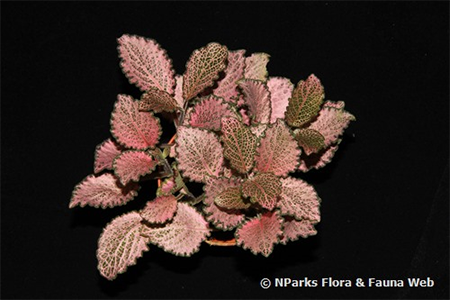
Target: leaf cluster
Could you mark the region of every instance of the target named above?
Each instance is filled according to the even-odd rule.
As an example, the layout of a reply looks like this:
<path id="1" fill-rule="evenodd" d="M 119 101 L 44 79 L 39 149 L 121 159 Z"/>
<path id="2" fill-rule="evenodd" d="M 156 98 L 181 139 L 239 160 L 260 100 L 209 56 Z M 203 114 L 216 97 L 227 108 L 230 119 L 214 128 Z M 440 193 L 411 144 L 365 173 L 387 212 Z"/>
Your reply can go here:
<path id="1" fill-rule="evenodd" d="M 188 61 L 183 75 L 175 75 L 170 58 L 156 41 L 138 36 L 124 35 L 118 39 L 120 64 L 125 76 L 144 92 L 139 100 L 127 95 L 118 95 L 111 117 L 111 138 L 98 145 L 95 152 L 94 172 L 75 187 L 70 204 L 71 208 L 78 205 L 107 208 L 126 204 L 136 196 L 141 184 L 148 184 L 148 180 L 156 180 L 158 185 L 157 193 L 142 210 L 130 212 L 114 219 L 105 228 L 99 240 L 97 254 L 99 271 L 105 277 L 111 280 L 135 263 L 151 243 L 178 256 L 189 256 L 198 251 L 202 242 L 217 245 L 222 244 L 213 237 L 215 231 L 231 231 L 235 238 L 230 243 L 268 257 L 272 252 L 275 244 L 284 243 L 317 234 L 314 227 L 320 220 L 320 199 L 312 186 L 302 180 L 288 175 L 294 172 L 321 168 L 331 161 L 340 141 L 340 137 L 354 116 L 344 110 L 344 102 L 325 101 L 324 89 L 319 79 L 312 75 L 294 85 L 288 78 L 268 76 L 267 66 L 270 56 L 264 53 L 256 53 L 246 56 L 245 50 L 230 50 L 218 43 L 212 43 L 194 51 Z M 176 126 L 176 134 L 166 143 L 162 143 L 161 117 L 169 118 Z M 189 190 L 189 181 L 203 183 L 204 195 L 194 195 Z"/>

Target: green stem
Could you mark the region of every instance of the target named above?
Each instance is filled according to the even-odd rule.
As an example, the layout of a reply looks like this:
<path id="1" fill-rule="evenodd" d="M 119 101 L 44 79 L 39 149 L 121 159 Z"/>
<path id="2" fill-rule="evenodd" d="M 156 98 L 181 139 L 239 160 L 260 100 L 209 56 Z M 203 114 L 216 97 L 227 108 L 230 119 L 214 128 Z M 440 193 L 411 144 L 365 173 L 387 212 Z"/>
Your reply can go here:
<path id="1" fill-rule="evenodd" d="M 164 169 L 164 170 L 169 176 L 173 176 L 173 172 L 166 158 L 163 157 L 163 154 L 160 148 L 156 148 L 152 151 L 151 155 L 152 154 L 155 156 L 159 163 L 163 165 Z"/>

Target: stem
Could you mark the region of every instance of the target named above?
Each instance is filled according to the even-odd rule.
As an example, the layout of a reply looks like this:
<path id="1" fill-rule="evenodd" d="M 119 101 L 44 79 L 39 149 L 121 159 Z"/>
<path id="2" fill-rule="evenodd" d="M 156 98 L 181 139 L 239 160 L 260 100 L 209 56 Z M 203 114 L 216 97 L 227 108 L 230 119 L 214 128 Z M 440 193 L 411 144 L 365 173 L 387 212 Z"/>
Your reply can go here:
<path id="1" fill-rule="evenodd" d="M 174 144 L 174 142 L 176 138 L 177 134 L 174 134 L 168 143 L 168 145 L 170 145 Z"/>
<path id="2" fill-rule="evenodd" d="M 213 238 L 205 240 L 206 243 L 212 246 L 236 246 L 236 240 L 235 238 L 228 240 L 220 240 Z"/>
<path id="3" fill-rule="evenodd" d="M 184 121 L 185 113 L 187 109 L 189 102 L 190 101 L 185 101 L 184 106 L 179 119 L 178 122 L 179 125 L 182 125 Z"/>
<path id="4" fill-rule="evenodd" d="M 155 148 L 155 149 L 153 152 L 157 158 L 159 162 L 163 164 L 165 172 L 169 174 L 171 175 L 169 176 L 173 176 L 173 172 L 169 164 L 165 158 L 163 158 L 163 154 L 162 152 L 159 148 Z"/>

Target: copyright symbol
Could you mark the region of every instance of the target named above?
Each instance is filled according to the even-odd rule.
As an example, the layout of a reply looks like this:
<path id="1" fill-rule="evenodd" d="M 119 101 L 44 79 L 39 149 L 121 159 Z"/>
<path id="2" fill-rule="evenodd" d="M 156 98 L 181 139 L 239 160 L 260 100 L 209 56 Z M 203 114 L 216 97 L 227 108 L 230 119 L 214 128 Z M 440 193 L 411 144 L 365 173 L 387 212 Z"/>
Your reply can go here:
<path id="1" fill-rule="evenodd" d="M 263 278 L 260 282 L 260 284 L 261 288 L 266 289 L 270 288 L 271 284 L 271 281 L 267 278 Z"/>

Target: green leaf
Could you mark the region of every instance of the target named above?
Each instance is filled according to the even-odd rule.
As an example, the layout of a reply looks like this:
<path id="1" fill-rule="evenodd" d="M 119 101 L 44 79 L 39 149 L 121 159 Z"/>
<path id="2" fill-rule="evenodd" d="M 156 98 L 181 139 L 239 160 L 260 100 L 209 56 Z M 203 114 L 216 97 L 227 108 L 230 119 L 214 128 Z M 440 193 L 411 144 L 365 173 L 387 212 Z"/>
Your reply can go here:
<path id="1" fill-rule="evenodd" d="M 249 207 L 251 203 L 245 203 L 242 198 L 241 196 L 241 192 L 240 187 L 230 187 L 221 192 L 214 200 L 215 203 L 220 207 L 227 209 L 244 209 Z"/>
<path id="2" fill-rule="evenodd" d="M 278 198 L 282 191 L 282 185 L 280 179 L 275 175 L 271 173 L 260 173 L 253 178 L 246 180 L 242 186 L 242 191 L 245 197 L 250 197 L 251 202 L 256 202 L 265 208 L 272 210 L 275 206 L 277 202 Z"/>
<path id="3" fill-rule="evenodd" d="M 222 121 L 222 132 L 223 134 L 221 138 L 224 144 L 224 156 L 229 160 L 232 167 L 241 173 L 246 173 L 250 171 L 253 166 L 257 143 L 257 137 L 251 132 L 250 128 L 246 126 L 236 119 L 232 118 L 224 118 Z"/>
<path id="4" fill-rule="evenodd" d="M 308 77 L 307 81 L 300 81 L 294 90 L 292 96 L 289 100 L 289 103 L 285 115 L 286 120 L 288 124 L 294 127 L 300 127 L 310 121 L 315 116 L 318 114 L 321 105 L 324 99 L 324 90 L 318 78 L 313 74 Z"/>
<path id="5" fill-rule="evenodd" d="M 226 67 L 226 62 L 228 55 L 228 51 L 226 47 L 216 43 L 211 43 L 206 46 L 193 52 L 186 66 L 186 71 L 183 77 L 183 98 L 187 101 L 191 99 L 208 87 L 212 86 L 219 76 L 219 72 L 223 71 Z"/>
<path id="6" fill-rule="evenodd" d="M 149 111 L 150 110 L 154 111 L 155 113 L 159 113 L 163 111 L 172 112 L 179 108 L 177 102 L 171 95 L 164 91 L 154 88 L 149 89 L 141 98 L 139 102 L 139 110 Z"/>
<path id="7" fill-rule="evenodd" d="M 325 148 L 325 139 L 323 135 L 319 132 L 313 129 L 306 128 L 308 129 L 300 129 L 294 132 L 295 136 L 295 137 L 299 145 L 303 148 L 304 152 L 308 155 L 319 152 L 321 149 Z"/>

